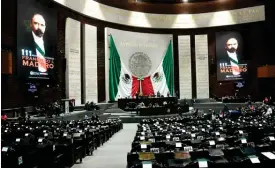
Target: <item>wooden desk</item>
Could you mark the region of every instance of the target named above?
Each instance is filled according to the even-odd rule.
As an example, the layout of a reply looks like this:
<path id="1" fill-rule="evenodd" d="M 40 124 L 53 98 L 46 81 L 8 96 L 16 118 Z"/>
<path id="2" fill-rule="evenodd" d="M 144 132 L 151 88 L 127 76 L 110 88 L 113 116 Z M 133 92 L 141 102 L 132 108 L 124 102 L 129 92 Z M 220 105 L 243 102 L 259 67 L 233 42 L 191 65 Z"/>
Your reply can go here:
<path id="1" fill-rule="evenodd" d="M 142 98 L 134 99 L 118 99 L 118 108 L 122 109 L 124 110 L 128 103 L 133 102 L 137 104 L 141 103 L 142 102 L 146 105 L 144 106 L 148 106 L 149 103 L 159 103 L 157 104 L 162 105 L 164 101 L 168 102 L 166 103 L 171 102 L 175 104 L 179 102 L 178 101 L 176 97 L 162 97 L 156 98 L 140 97 Z"/>

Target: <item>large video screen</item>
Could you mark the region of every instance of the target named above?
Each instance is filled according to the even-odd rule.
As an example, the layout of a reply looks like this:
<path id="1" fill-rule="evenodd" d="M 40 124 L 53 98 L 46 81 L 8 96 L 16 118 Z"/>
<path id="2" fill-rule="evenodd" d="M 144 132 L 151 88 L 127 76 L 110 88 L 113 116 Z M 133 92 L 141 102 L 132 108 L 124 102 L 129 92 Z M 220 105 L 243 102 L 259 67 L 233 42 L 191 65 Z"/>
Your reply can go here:
<path id="1" fill-rule="evenodd" d="M 238 32 L 218 32 L 220 33 L 216 33 L 216 48 L 217 70 L 217 77 L 218 81 L 242 80 L 245 79 L 248 70 L 246 61 L 242 58 L 244 58 L 243 53 L 243 40 L 241 34 Z"/>
<path id="2" fill-rule="evenodd" d="M 54 75 L 56 51 L 57 33 L 57 14 L 56 10 L 48 5 L 46 1 L 28 0 L 19 0 L 17 6 L 17 46 L 18 72 L 20 77 L 27 79 L 51 79 Z"/>

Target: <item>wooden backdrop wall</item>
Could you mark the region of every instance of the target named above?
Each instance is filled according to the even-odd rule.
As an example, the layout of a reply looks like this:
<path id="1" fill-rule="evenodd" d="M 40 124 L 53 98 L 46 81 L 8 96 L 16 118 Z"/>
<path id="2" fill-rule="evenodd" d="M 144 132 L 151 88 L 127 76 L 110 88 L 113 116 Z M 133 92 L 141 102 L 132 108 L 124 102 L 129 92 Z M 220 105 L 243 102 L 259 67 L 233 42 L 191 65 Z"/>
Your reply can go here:
<path id="1" fill-rule="evenodd" d="M 105 100 L 105 73 L 104 63 L 105 65 L 104 28 L 107 27 L 129 31 L 164 34 L 173 34 L 174 38 L 173 37 L 175 64 L 175 89 L 177 92 L 179 88 L 178 67 L 178 38 L 177 40 L 178 35 L 191 35 L 191 52 L 193 97 L 195 97 L 196 90 L 195 71 L 195 61 L 194 36 L 198 34 L 208 34 L 209 54 L 209 72 L 210 94 L 220 96 L 233 94 L 234 90 L 234 84 L 230 82 L 220 84 L 217 80 L 216 75 L 215 38 L 215 33 L 222 31 L 246 31 L 250 36 L 245 36 L 249 39 L 245 41 L 249 47 L 249 76 L 247 81 L 249 84 L 242 92 L 250 94 L 256 97 L 260 95 L 257 76 L 257 66 L 265 64 L 270 60 L 267 56 L 264 51 L 268 50 L 264 42 L 270 37 L 263 32 L 271 29 L 266 25 L 274 22 L 263 22 L 221 27 L 197 29 L 159 29 L 137 28 L 119 25 L 89 18 L 71 10 L 53 3 L 51 3 L 49 7 L 55 7 L 58 11 L 58 37 L 56 67 L 57 80 L 56 83 L 53 87 L 48 87 L 44 86 L 37 102 L 48 102 L 63 98 L 65 97 L 65 22 L 67 17 L 78 20 L 84 23 L 96 26 L 97 28 L 97 48 L 98 58 L 97 62 L 98 66 L 98 102 L 104 102 Z M 1 75 L 2 81 L 2 108 L 24 106 L 33 104 L 33 100 L 28 98 L 24 91 L 23 82 L 16 78 L 16 74 L 6 76 Z M 2 18 L 5 18 L 5 22 L 2 26 L 2 47 L 8 48 L 13 51 L 13 68 L 15 71 L 17 66 L 15 53 L 16 49 L 16 5 L 15 0 L 2 1 Z"/>

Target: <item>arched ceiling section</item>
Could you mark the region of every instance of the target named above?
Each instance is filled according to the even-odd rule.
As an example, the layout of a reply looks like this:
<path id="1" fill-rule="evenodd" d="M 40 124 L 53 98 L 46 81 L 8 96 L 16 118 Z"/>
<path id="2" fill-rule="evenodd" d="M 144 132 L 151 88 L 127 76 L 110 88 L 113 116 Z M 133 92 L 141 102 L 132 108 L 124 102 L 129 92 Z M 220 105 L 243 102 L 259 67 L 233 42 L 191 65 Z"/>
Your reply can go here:
<path id="1" fill-rule="evenodd" d="M 181 2 L 184 0 L 94 0 L 103 4 L 114 7 L 127 10 L 141 12 L 149 13 L 164 14 L 188 14 L 203 13 L 220 11 L 237 9 L 256 6 L 264 4 L 263 0 L 190 0 L 187 2 Z"/>
<path id="2" fill-rule="evenodd" d="M 180 29 L 197 28 L 210 27 L 231 25 L 247 23 L 253 22 L 264 21 L 265 19 L 265 9 L 264 5 L 251 7 L 232 10 L 227 10 L 215 12 L 202 13 L 194 14 L 157 14 L 131 11 L 113 7 L 99 3 L 93 0 L 53 0 L 56 2 L 64 6 L 82 14 L 90 17 L 108 22 L 130 26 L 137 27 L 151 28 L 155 28 L 174 29 L 172 28 Z"/>

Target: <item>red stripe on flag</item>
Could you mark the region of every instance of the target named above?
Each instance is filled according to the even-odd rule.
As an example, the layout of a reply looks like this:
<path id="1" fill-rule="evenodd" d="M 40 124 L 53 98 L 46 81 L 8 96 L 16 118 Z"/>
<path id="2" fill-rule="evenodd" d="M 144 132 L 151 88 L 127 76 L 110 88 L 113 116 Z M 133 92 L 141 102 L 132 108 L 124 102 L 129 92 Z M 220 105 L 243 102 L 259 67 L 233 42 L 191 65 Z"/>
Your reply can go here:
<path id="1" fill-rule="evenodd" d="M 37 59 L 38 65 L 46 70 L 47 70 L 46 61 L 47 60 L 43 57 L 37 57 Z"/>
<path id="2" fill-rule="evenodd" d="M 150 96 L 154 95 L 154 92 L 152 82 L 150 76 L 146 77 L 142 80 L 142 92 L 144 96 Z"/>
<path id="3" fill-rule="evenodd" d="M 133 98 L 139 90 L 139 82 L 137 78 L 137 77 L 132 76 L 132 91 L 131 94 Z"/>

